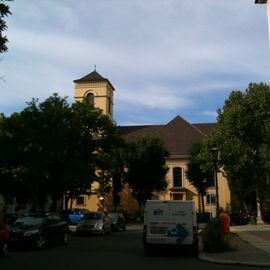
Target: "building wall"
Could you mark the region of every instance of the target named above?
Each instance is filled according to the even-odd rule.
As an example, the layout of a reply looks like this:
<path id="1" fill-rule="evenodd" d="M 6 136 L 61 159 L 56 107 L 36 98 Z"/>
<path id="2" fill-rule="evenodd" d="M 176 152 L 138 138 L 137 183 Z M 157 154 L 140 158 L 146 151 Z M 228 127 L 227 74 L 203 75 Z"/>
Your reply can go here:
<path id="1" fill-rule="evenodd" d="M 104 82 L 95 82 L 81 83 L 81 82 L 75 84 L 75 101 L 80 101 L 89 93 L 93 93 L 94 95 L 94 107 L 100 108 L 103 112 L 106 115 L 113 119 L 113 90 L 109 84 L 110 83 Z"/>
<path id="2" fill-rule="evenodd" d="M 191 185 L 186 176 L 188 158 L 176 158 L 172 159 L 168 159 L 166 164 L 169 169 L 166 177 L 168 185 L 165 191 L 157 192 L 153 194 L 153 199 L 168 200 L 174 199 L 173 198 L 171 189 L 173 188 L 173 168 L 178 167 L 182 167 L 182 180 L 183 178 L 182 186 L 185 190 L 181 192 L 182 196 L 182 200 L 194 200 L 196 209 L 199 213 L 202 209 L 199 203 L 199 197 L 195 188 Z M 114 211 L 113 199 L 111 193 L 107 193 L 104 201 L 100 201 L 97 195 L 90 195 L 92 196 L 82 195 L 85 199 L 85 203 L 81 204 L 73 203 L 73 208 L 86 208 L 93 211 L 97 210 Z M 121 193 L 121 200 L 120 204 L 117 209 L 119 211 L 130 214 L 138 214 L 139 210 L 138 203 L 132 195 L 133 194 L 126 183 Z M 224 176 L 223 172 L 218 173 L 219 201 L 219 203 L 221 208 L 226 209 L 230 204 L 230 192 L 226 178 Z M 214 186 L 207 190 L 208 195 L 204 197 L 205 211 L 208 212 L 215 213 L 215 202 L 207 200 L 207 196 L 212 195 L 214 198 L 217 192 Z M 92 190 L 96 189 L 99 185 L 96 183 L 92 186 Z"/>

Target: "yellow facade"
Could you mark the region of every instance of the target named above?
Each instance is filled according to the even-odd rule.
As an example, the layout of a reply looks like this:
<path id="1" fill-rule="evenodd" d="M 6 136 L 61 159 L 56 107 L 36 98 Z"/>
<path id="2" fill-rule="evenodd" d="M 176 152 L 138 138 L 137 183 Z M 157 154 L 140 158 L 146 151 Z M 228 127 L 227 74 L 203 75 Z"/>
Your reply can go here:
<path id="1" fill-rule="evenodd" d="M 191 185 L 186 176 L 188 156 L 172 156 L 167 159 L 166 164 L 169 170 L 166 177 L 168 185 L 166 190 L 158 193 L 154 194 L 154 199 L 168 200 L 172 199 L 187 200 L 195 200 L 195 205 L 197 210 L 201 210 L 201 207 L 196 189 Z M 103 113 L 109 116 L 113 121 L 113 91 L 114 89 L 110 82 L 102 77 L 95 71 L 86 76 L 91 79 L 92 74 L 100 76 L 101 81 L 96 80 L 92 81 L 79 80 L 75 81 L 75 100 L 79 101 L 86 97 L 88 93 L 92 93 L 94 97 L 94 106 L 102 109 Z M 82 195 L 80 199 L 73 203 L 73 208 L 86 208 L 90 210 L 98 210 L 103 209 L 109 211 L 113 211 L 114 207 L 112 203 L 112 194 L 106 194 L 105 198 L 97 197 L 99 196 L 94 194 L 90 196 Z M 121 194 L 121 203 L 117 210 L 128 213 L 138 213 L 139 209 L 136 201 L 132 196 L 131 191 L 126 184 Z M 219 199 L 220 207 L 226 209 L 230 204 L 230 193 L 227 181 L 222 172 L 218 174 Z M 205 211 L 215 213 L 215 204 L 213 200 L 216 193 L 215 187 L 213 187 L 208 189 L 207 194 L 204 199 L 205 205 Z M 173 172 L 174 168 L 178 168 L 181 173 L 181 177 L 182 181 L 175 187 L 173 181 Z M 98 184 L 94 183 L 92 187 L 92 191 L 98 188 Z"/>
<path id="2" fill-rule="evenodd" d="M 181 200 L 194 200 L 197 211 L 201 210 L 202 206 L 200 205 L 199 198 L 198 194 L 196 190 L 191 184 L 186 176 L 188 158 L 182 158 L 178 157 L 180 158 L 168 159 L 167 160 L 166 164 L 169 169 L 167 175 L 167 180 L 168 186 L 166 191 L 160 193 L 158 198 L 162 200 L 180 199 Z M 219 201 L 220 205 L 223 209 L 227 209 L 230 205 L 230 192 L 229 188 L 228 183 L 222 172 L 220 172 L 217 176 L 219 192 Z M 207 190 L 207 194 L 204 198 L 205 210 L 207 212 L 215 212 L 215 203 L 206 198 L 210 197 L 211 198 L 216 196 L 216 190 L 214 185 Z M 183 178 L 181 189 L 174 188 L 173 181 L 173 168 L 177 167 L 182 167 L 182 180 Z"/>
<path id="3" fill-rule="evenodd" d="M 75 83 L 75 91 L 74 95 L 75 101 L 80 101 L 84 98 L 90 93 L 92 93 L 94 97 L 94 107 L 99 108 L 103 111 L 103 113 L 113 119 L 113 89 L 109 83 L 107 82 L 83 82 L 79 83 Z"/>

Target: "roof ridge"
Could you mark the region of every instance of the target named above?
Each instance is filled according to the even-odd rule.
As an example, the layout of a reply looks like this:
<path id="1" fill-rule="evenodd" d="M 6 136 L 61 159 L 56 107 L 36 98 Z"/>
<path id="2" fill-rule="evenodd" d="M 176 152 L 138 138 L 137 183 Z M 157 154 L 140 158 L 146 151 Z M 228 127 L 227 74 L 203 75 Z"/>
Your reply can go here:
<path id="1" fill-rule="evenodd" d="M 178 115 L 169 122 L 165 125 L 164 124 L 164 128 L 165 128 L 174 121 L 177 121 L 175 120 L 179 119 L 183 121 L 198 132 L 204 136 L 206 136 L 206 134 L 196 127 L 191 123 L 186 120 L 186 119 L 179 115 Z"/>

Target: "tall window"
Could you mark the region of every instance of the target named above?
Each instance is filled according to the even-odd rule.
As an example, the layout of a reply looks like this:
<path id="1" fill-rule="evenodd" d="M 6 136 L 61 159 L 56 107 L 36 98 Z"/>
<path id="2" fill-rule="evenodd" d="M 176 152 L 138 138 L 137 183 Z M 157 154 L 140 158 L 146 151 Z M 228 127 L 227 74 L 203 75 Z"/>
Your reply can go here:
<path id="1" fill-rule="evenodd" d="M 214 172 L 212 172 L 207 180 L 207 183 L 209 187 L 215 187 L 214 174 Z"/>
<path id="2" fill-rule="evenodd" d="M 82 196 L 78 196 L 80 197 L 77 197 L 76 203 L 78 204 L 76 205 L 85 205 L 85 198 Z"/>
<path id="3" fill-rule="evenodd" d="M 173 170 L 173 183 L 174 187 L 182 187 L 182 168 L 180 167 L 174 167 Z"/>
<path id="4" fill-rule="evenodd" d="M 216 203 L 216 195 L 214 194 L 207 194 L 206 197 L 206 204 L 209 205 L 215 205 Z"/>
<path id="5" fill-rule="evenodd" d="M 94 107 L 94 94 L 92 93 L 88 93 L 86 96 L 86 98 L 89 104 L 93 105 Z"/>

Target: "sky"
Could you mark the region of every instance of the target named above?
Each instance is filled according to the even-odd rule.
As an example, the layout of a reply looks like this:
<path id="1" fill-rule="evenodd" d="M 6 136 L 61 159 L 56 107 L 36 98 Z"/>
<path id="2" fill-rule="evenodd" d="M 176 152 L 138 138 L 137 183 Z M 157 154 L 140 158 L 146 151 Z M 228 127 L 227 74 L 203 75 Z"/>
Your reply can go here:
<path id="1" fill-rule="evenodd" d="M 74 81 L 95 70 L 110 81 L 114 87 L 114 120 L 119 125 L 138 125 L 165 124 L 179 115 L 191 123 L 207 123 L 216 121 L 217 109 L 222 108 L 226 99 L 233 90 L 245 91 L 250 82 L 263 82 L 269 84 L 270 74 L 270 50 L 268 40 L 266 5 L 256 5 L 254 0 L 75 0 L 15 0 L 8 3 L 12 13 L 6 20 L 8 27 L 4 34 L 8 37 L 8 52 L 0 55 L 0 95 L 0 111 L 7 116 L 24 109 L 32 98 L 38 98 L 41 102 L 56 92 L 62 97 L 67 96 L 70 104 L 74 101 Z"/>

